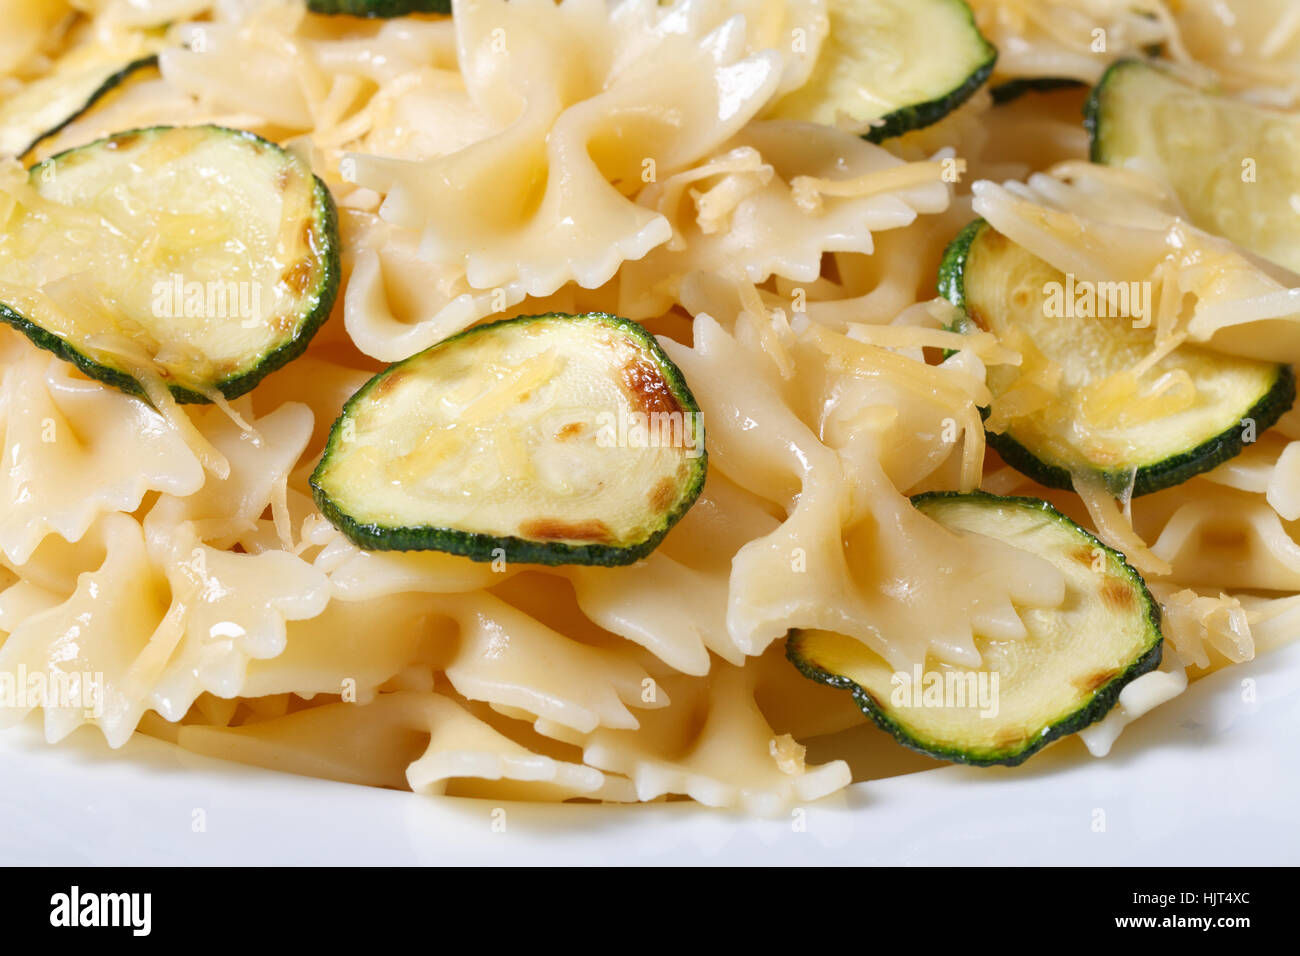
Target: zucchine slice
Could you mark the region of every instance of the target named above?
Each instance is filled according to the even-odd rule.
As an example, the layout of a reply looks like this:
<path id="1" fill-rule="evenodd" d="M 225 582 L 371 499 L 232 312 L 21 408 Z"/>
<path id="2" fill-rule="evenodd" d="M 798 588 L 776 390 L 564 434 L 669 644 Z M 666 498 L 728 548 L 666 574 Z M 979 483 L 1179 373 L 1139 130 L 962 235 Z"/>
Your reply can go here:
<path id="1" fill-rule="evenodd" d="M 1003 497 L 982 493 L 939 492 L 915 496 L 914 506 L 952 531 L 985 535 L 1044 558 L 1061 571 L 1066 583 L 1065 600 L 1056 608 L 1022 610 L 1027 636 L 1013 641 L 976 640 L 984 659 L 979 669 L 928 661 L 917 682 L 915 674 L 896 674 L 886 661 L 857 639 L 827 631 L 794 631 L 787 641 L 787 658 L 807 677 L 850 692 L 866 714 L 904 745 L 940 759 L 976 765 L 1018 765 L 1055 739 L 1073 733 L 1102 718 L 1128 683 L 1160 664 L 1162 643 L 1159 608 L 1140 576 L 1124 559 L 1047 503 L 1035 498 Z"/>
<path id="2" fill-rule="evenodd" d="M 1020 366 L 991 366 L 986 380 L 993 399 L 987 440 L 1011 466 L 1048 487 L 1072 489 L 1074 475 L 1098 475 L 1114 493 L 1146 494 L 1176 485 L 1241 453 L 1248 435 L 1262 433 L 1292 406 L 1297 388 L 1291 366 L 1237 357 L 1186 344 L 1158 361 L 1148 376 L 1182 384 L 1182 388 L 1136 400 L 1125 391 L 1108 392 L 1104 382 L 1118 382 L 1154 349 L 1155 327 L 1135 328 L 1130 316 L 1082 316 L 1073 309 L 1049 309 L 1047 289 L 1061 290 L 1062 303 L 1074 301 L 1067 276 L 978 219 L 951 241 L 940 267 L 939 292 L 964 312 L 956 327 L 960 331 L 986 330 L 1023 357 Z M 1041 394 L 1054 383 L 1054 390 L 1032 408 L 1000 422 L 1003 405 L 1035 389 Z"/>
<path id="3" fill-rule="evenodd" d="M 124 132 L 63 152 L 31 168 L 25 185 L 0 197 L 14 199 L 0 228 L 0 319 L 96 379 L 134 394 L 147 394 L 149 380 L 166 385 L 180 403 L 236 397 L 252 389 L 262 377 L 296 357 L 331 311 L 339 279 L 339 250 L 335 207 L 327 189 L 296 156 L 250 133 L 211 126 L 151 128 Z"/>
<path id="4" fill-rule="evenodd" d="M 799 120 L 862 129 L 864 138 L 876 143 L 937 122 L 968 99 L 991 75 L 998 52 L 980 33 L 965 0 L 829 0 L 830 28 L 811 75 L 804 85 L 781 98 L 768 114 L 772 118 Z"/>
<path id="5" fill-rule="evenodd" d="M 679 371 L 642 326 L 615 316 L 595 313 L 582 315 L 551 314 L 510 319 L 473 328 L 394 365 L 371 380 L 346 403 L 311 481 L 318 508 L 333 524 L 362 548 L 376 550 L 439 550 L 480 560 L 547 564 L 623 565 L 648 554 L 698 497 L 708 467 L 698 406 Z"/>
<path id="6" fill-rule="evenodd" d="M 1293 271 L 1300 271 L 1300 216 L 1293 205 L 1300 177 L 1300 115 L 1257 106 L 1193 86 L 1160 66 L 1140 60 L 1122 60 L 1111 66 L 1096 85 L 1085 111 L 1093 161 L 1116 166 L 1134 165 L 1169 183 L 1194 224 Z"/>

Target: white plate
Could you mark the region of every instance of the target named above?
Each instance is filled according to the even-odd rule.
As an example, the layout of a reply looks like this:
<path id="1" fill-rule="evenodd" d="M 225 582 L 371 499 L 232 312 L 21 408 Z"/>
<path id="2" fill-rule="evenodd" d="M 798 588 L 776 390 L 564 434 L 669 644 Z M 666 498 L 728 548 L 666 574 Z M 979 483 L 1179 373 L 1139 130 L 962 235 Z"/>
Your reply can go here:
<path id="1" fill-rule="evenodd" d="M 949 767 L 864 784 L 780 820 L 751 820 L 682 803 L 636 807 L 540 806 L 429 798 L 284 775 L 196 757 L 140 735 L 114 754 L 86 727 L 57 748 L 43 745 L 33 723 L 0 736 L 0 862 L 8 864 L 675 864 L 688 863 L 819 864 L 1294 864 L 1300 861 L 1300 829 L 1293 823 L 1300 787 L 1300 643 L 1218 673 L 1127 730 L 1107 759 L 1080 758 L 1077 742 L 1048 751 L 1018 770 Z M 1242 695 L 1245 681 L 1254 681 L 1254 702 Z"/>

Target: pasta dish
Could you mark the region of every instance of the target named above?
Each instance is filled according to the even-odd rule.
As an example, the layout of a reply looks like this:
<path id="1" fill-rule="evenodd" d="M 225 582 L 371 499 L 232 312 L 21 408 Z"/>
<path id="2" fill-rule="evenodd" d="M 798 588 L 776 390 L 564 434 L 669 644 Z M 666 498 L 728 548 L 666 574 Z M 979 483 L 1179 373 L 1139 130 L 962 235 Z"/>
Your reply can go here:
<path id="1" fill-rule="evenodd" d="M 495 800 L 639 802 L 680 798 L 756 814 L 777 813 L 864 781 L 954 762 L 1015 768 L 1047 747 L 1105 756 L 1125 727 L 1219 669 L 1252 660 L 1300 634 L 1300 412 L 1294 410 L 1300 322 L 1300 3 L 1269 0 L 0 0 L 0 728 L 35 722 L 53 744 L 86 726 L 117 749 L 138 732 L 211 757 L 355 784 Z"/>

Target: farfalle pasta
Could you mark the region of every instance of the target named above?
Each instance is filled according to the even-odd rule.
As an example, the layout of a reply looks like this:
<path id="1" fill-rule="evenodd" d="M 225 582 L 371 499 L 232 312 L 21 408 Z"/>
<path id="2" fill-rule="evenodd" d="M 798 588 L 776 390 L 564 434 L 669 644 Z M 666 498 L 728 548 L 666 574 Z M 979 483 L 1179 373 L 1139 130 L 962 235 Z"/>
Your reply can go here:
<path id="1" fill-rule="evenodd" d="M 834 42 L 844 9 L 830 0 L 454 0 L 451 14 L 361 18 L 314 13 L 300 0 L 0 0 L 0 145 L 0 229 L 42 207 L 42 176 L 156 139 L 140 168 L 173 170 L 204 137 L 234 134 L 269 166 L 231 156 L 202 211 L 136 210 L 88 189 L 78 228 L 39 247 L 91 241 L 120 216 L 148 214 L 162 239 L 139 251 L 133 274 L 184 284 L 175 262 L 215 262 L 237 237 L 222 190 L 281 195 L 301 162 L 324 191 L 314 220 L 267 219 L 306 252 L 271 277 L 312 315 L 277 317 L 287 353 L 255 354 L 256 387 L 187 393 L 139 329 L 164 319 L 250 342 L 266 315 L 196 308 L 149 316 L 120 314 L 120 276 L 81 277 L 71 300 L 40 266 L 0 273 L 0 606 L 0 725 L 38 723 L 52 744 L 89 723 L 115 748 L 142 732 L 198 754 L 355 784 L 501 800 L 640 802 L 677 798 L 768 815 L 941 759 L 1013 765 L 1075 731 L 1100 756 L 1128 725 L 1213 671 L 1252 660 L 1300 634 L 1300 429 L 1290 365 L 1300 361 L 1300 281 L 1261 244 L 1217 235 L 1186 185 L 1210 174 L 1194 164 L 1167 178 L 1151 157 L 1098 153 L 1108 116 L 1077 119 L 1090 83 L 1105 88 L 1118 60 L 1146 55 L 1190 96 L 1226 95 L 1284 110 L 1295 104 L 1295 32 L 1244 11 L 1229 37 L 1212 28 L 1208 2 L 862 2 L 880 50 Z M 1000 699 L 900 705 L 893 693 L 924 673 L 977 689 L 1002 676 Z M 101 308 L 101 334 L 82 341 L 46 328 L 30 303 L 49 299 Z M 936 55 L 935 88 L 899 89 L 897 54 L 937 17 L 967 45 L 904 50 L 912 78 Z M 323 475 L 360 448 L 353 500 L 424 502 L 423 525 L 378 506 L 359 515 Z M 1190 436 L 1176 467 L 1134 456 L 1143 435 L 1184 428 Z M 83 97 L 67 64 L 100 63 L 115 37 L 145 57 L 103 61 L 104 86 Z M 32 90 L 64 93 L 76 108 L 30 139 Z M 612 480 L 626 491 L 615 514 L 560 513 Z M 1194 409 L 1225 408 L 1234 421 L 1202 442 Z M 1053 314 L 1041 276 L 1071 282 L 1069 313 Z M 1269 387 L 1242 405 L 1221 383 L 1231 372 Z M 538 519 L 500 526 L 498 487 Z M 608 465 L 631 446 L 663 481 Z M 1098 436 L 1119 433 L 1131 457 L 1104 458 Z M 925 758 L 861 733 L 872 721 Z M 1150 302 L 1107 314 L 1129 285 Z M 465 504 L 452 521 L 435 507 L 453 497 Z"/>

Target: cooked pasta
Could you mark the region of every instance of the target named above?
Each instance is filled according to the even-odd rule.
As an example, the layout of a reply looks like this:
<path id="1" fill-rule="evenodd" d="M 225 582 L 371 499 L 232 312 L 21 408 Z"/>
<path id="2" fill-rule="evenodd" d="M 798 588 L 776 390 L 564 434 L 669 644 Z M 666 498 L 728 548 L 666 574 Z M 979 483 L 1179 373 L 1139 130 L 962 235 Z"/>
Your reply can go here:
<path id="1" fill-rule="evenodd" d="M 1286 111 L 1300 94 L 1300 21 L 1293 4 L 1186 0 L 970 0 L 975 25 L 998 53 L 939 114 L 892 103 L 880 89 L 844 93 L 882 106 L 865 119 L 842 109 L 834 126 L 795 119 L 777 101 L 822 80 L 848 22 L 844 0 L 456 0 L 451 13 L 371 20 L 311 13 L 302 0 L 0 0 L 0 144 L 22 142 L 0 164 L 0 264 L 0 435 L 0 726 L 40 720 L 51 744 L 89 723 L 115 748 L 142 732 L 205 755 L 357 784 L 500 800 L 693 801 L 766 814 L 823 797 L 853 782 L 916 769 L 915 759 L 853 761 L 851 732 L 878 715 L 870 701 L 809 680 L 785 659 L 793 633 L 839 634 L 893 675 L 988 668 L 1001 650 L 1031 645 L 1075 579 L 1018 539 L 954 530 L 908 498 L 933 491 L 1040 498 L 1099 539 L 1080 561 L 1117 559 L 1158 608 L 1163 644 L 1074 729 L 1096 755 L 1108 751 L 1123 727 L 1215 670 L 1250 660 L 1300 634 L 1300 412 L 1282 409 L 1230 457 L 1146 494 L 1134 466 L 1126 487 L 1074 470 L 1072 487 L 1025 468 L 998 437 L 1058 425 L 1091 449 L 1113 428 L 1167 430 L 1191 413 L 1199 385 L 1176 361 L 1300 364 L 1300 278 L 1194 220 L 1186 200 L 1150 161 L 1092 162 L 1079 108 L 1116 60 L 1149 54 L 1191 84 L 1212 77 L 1244 104 Z M 708 477 L 635 562 L 521 561 L 449 547 L 370 547 L 328 508 L 315 473 L 376 373 L 493 321 L 552 313 L 620 315 L 646 329 L 703 417 Z M 92 339 L 83 362 L 24 318 L 44 309 L 111 308 L 65 276 L 33 288 L 5 264 L 24 251 L 15 221 L 50 207 L 67 152 L 152 127 L 209 125 L 247 131 L 310 165 L 337 207 L 338 288 L 297 289 L 328 312 L 256 387 L 200 389 L 201 404 L 108 339 Z M 1026 335 L 961 324 L 974 307 L 935 287 L 949 244 L 972 219 L 1071 281 L 1151 290 L 1150 324 L 1125 368 L 1083 382 Z M 91 57 L 115 50 L 158 52 L 28 139 L 22 111 Z M 80 242 L 126 208 L 88 194 Z M 895 28 L 896 3 L 860 0 L 882 37 Z M 459 412 L 466 427 L 507 413 L 476 399 Z M 171 228 L 194 244 L 219 227 L 189 218 Z M 141 266 L 168 278 L 166 254 L 142 247 Z M 466 457 L 463 482 L 487 490 L 491 476 Z M 497 422 L 492 462 L 517 462 Z M 915 127 L 873 143 L 902 114 Z M 807 742 L 844 759 L 807 762 Z M 943 16 L 951 0 L 918 5 Z"/>

